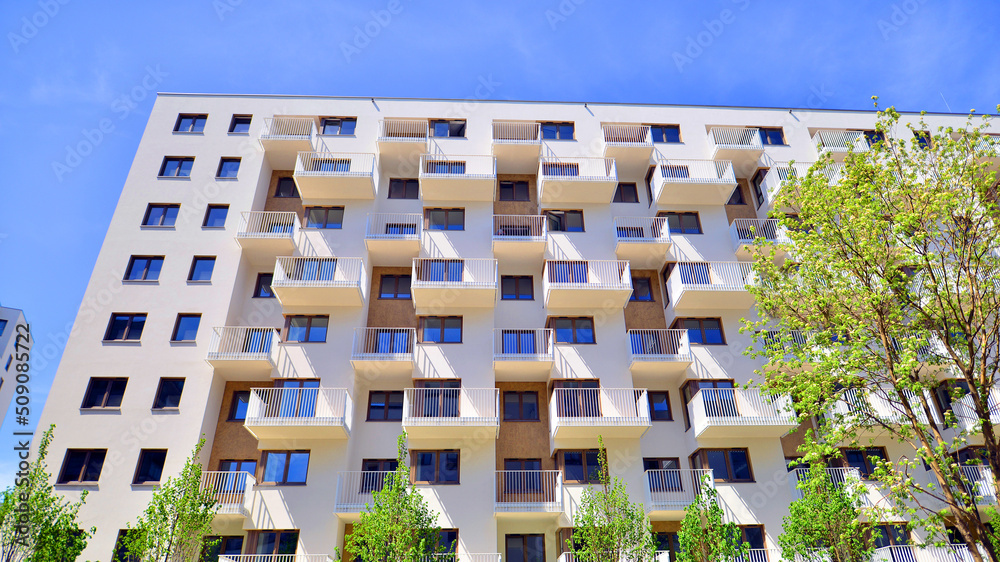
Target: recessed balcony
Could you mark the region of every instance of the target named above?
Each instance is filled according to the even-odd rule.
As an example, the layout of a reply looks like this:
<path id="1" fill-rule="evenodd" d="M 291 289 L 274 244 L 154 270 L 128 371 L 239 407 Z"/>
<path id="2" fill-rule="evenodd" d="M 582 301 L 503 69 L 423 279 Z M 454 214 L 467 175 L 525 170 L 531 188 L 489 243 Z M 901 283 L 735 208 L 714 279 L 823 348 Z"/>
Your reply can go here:
<path id="1" fill-rule="evenodd" d="M 310 151 L 314 149 L 314 139 L 317 133 L 315 119 L 311 117 L 273 117 L 264 119 L 264 125 L 258 137 L 258 142 L 273 170 L 288 170 L 294 168 L 297 154 L 301 151 Z"/>
<path id="2" fill-rule="evenodd" d="M 308 257 L 279 257 L 276 262 L 271 288 L 283 306 L 359 306 L 363 303 L 367 282 L 365 267 L 362 258 Z"/>
<path id="3" fill-rule="evenodd" d="M 747 262 L 678 262 L 667 279 L 667 288 L 670 300 L 675 310 L 720 309 L 748 309 L 756 302 L 753 296 L 745 287 L 755 282 L 752 263 Z"/>
<path id="4" fill-rule="evenodd" d="M 543 280 L 544 306 L 552 308 L 620 308 L 626 305 L 632 292 L 631 272 L 629 262 L 622 260 L 547 260 L 544 267 Z"/>
<path id="5" fill-rule="evenodd" d="M 297 158 L 293 177 L 303 204 L 327 204 L 346 199 L 375 199 L 375 184 L 374 173 L 376 161 L 375 155 L 370 153 L 300 152 Z"/>
<path id="6" fill-rule="evenodd" d="M 494 329 L 493 363 L 496 380 L 526 381 L 547 381 L 554 361 L 554 334 L 552 329 Z"/>
<path id="7" fill-rule="evenodd" d="M 404 392 L 402 427 L 410 438 L 447 438 L 492 435 L 494 439 L 499 429 L 499 390 L 495 388 L 408 388 Z"/>
<path id="8" fill-rule="evenodd" d="M 373 265 L 389 266 L 387 265 L 404 266 L 410 264 L 413 258 L 419 255 L 424 218 L 420 213 L 376 213 L 368 215 L 365 234 L 365 244 Z"/>
<path id="9" fill-rule="evenodd" d="M 645 507 L 651 519 L 660 520 L 676 519 L 683 518 L 686 507 L 695 502 L 704 490 L 714 489 L 715 485 L 712 469 L 654 469 L 644 471 Z"/>
<path id="10" fill-rule="evenodd" d="M 380 156 L 412 165 L 418 155 L 426 152 L 429 135 L 429 121 L 425 119 L 391 118 L 379 120 L 379 132 L 376 142 Z"/>
<path id="11" fill-rule="evenodd" d="M 692 205 L 723 205 L 728 201 L 737 185 L 732 163 L 727 160 L 694 160 L 662 159 L 657 161 L 651 181 L 654 201 L 661 206 Z"/>
<path id="12" fill-rule="evenodd" d="M 546 242 L 548 221 L 545 215 L 494 215 L 493 220 L 492 248 L 495 256 L 510 259 L 522 259 L 527 258 L 538 260 L 544 256 Z"/>
<path id="13" fill-rule="evenodd" d="M 685 373 L 693 361 L 687 329 L 640 329 L 638 330 L 628 330 L 628 346 L 630 371 L 635 375 L 676 375 Z"/>
<path id="14" fill-rule="evenodd" d="M 359 372 L 363 371 L 375 374 L 404 374 L 412 372 L 414 357 L 414 344 L 416 340 L 416 332 L 414 328 L 397 328 L 368 327 L 355 329 L 351 362 L 354 369 Z"/>
<path id="15" fill-rule="evenodd" d="M 618 182 L 617 168 L 613 158 L 570 157 L 568 158 L 541 158 L 539 163 L 537 177 L 539 195 L 538 200 L 543 204 L 596 203 L 610 203 L 614 195 Z"/>
<path id="16" fill-rule="evenodd" d="M 620 259 L 640 264 L 642 269 L 660 269 L 672 244 L 669 228 L 666 217 L 614 217 L 613 224 L 616 243 L 616 256 Z"/>
<path id="17" fill-rule="evenodd" d="M 563 510 L 563 491 L 561 470 L 504 470 L 495 472 L 495 504 L 494 511 L 497 516 L 530 514 L 558 516 Z"/>
<path id="18" fill-rule="evenodd" d="M 653 147 L 650 126 L 638 124 L 602 124 L 604 157 L 614 159 L 619 169 L 626 172 L 631 171 L 642 172 L 648 169 L 649 162 Z"/>
<path id="19" fill-rule="evenodd" d="M 254 487 L 256 483 L 253 475 L 243 471 L 203 471 L 201 477 L 201 490 L 210 492 L 218 507 L 215 517 L 225 517 L 229 516 L 246 517 L 250 515 L 251 501 Z"/>
<path id="20" fill-rule="evenodd" d="M 624 388 L 555 388 L 552 392 L 549 408 L 550 431 L 553 439 L 572 438 L 596 438 L 600 436 L 607 438 L 639 438 L 649 429 L 651 423 L 646 389 Z"/>
<path id="21" fill-rule="evenodd" d="M 465 259 L 461 258 L 415 258 L 412 263 L 411 292 L 414 306 L 418 309 L 432 308 L 493 307 L 497 296 L 497 260 L 486 258 Z"/>
<path id="22" fill-rule="evenodd" d="M 421 198 L 425 201 L 493 201 L 496 182 L 496 160 L 493 156 L 477 155 L 460 155 L 422 154 L 420 161 L 419 181 Z"/>
<path id="23" fill-rule="evenodd" d="M 751 259 L 756 251 L 768 251 L 766 247 L 776 247 L 776 257 L 783 257 L 787 255 L 787 247 L 791 242 L 783 226 L 781 227 L 778 219 L 754 219 L 736 218 L 730 226 L 730 231 L 734 252 L 739 259 Z M 780 248 L 775 245 L 783 245 L 785 248 Z"/>
<path id="24" fill-rule="evenodd" d="M 835 161 L 843 161 L 850 152 L 861 153 L 870 151 L 869 145 L 862 131 L 840 130 L 819 130 L 812 136 L 812 143 L 817 149 L 817 153 L 820 158 L 829 153 Z"/>
<path id="25" fill-rule="evenodd" d="M 292 253 L 295 248 L 295 242 L 300 223 L 297 213 L 293 212 L 261 211 L 242 212 L 240 226 L 236 236 L 236 241 L 240 246 L 244 255 L 251 263 L 264 264 L 269 262 L 279 255 Z"/>
<path id="26" fill-rule="evenodd" d="M 386 485 L 391 484 L 395 471 L 343 471 L 338 474 L 334 510 L 339 516 L 345 516 L 349 519 L 356 519 L 356 515 L 369 506 L 373 504 L 373 493 L 380 490 Z"/>
<path id="27" fill-rule="evenodd" d="M 732 388 L 701 388 L 694 395 L 688 405 L 690 419 L 696 437 L 781 437 L 793 429 L 798 425 L 788 397 L 773 398 L 766 396 L 758 389 Z"/>
<path id="28" fill-rule="evenodd" d="M 259 440 L 270 439 L 344 439 L 349 438 L 353 416 L 353 401 L 345 388 L 316 388 L 283 387 L 279 388 L 252 388 L 244 424 L 247 430 Z"/>
<path id="29" fill-rule="evenodd" d="M 270 380 L 275 366 L 275 353 L 279 339 L 279 330 L 272 327 L 215 327 L 213 333 L 206 359 L 213 366 L 215 374 L 226 380 Z"/>
<path id="30" fill-rule="evenodd" d="M 712 127 L 709 131 L 709 137 L 712 159 L 732 161 L 735 166 L 745 166 L 755 163 L 764 151 L 759 128 L 741 127 Z"/>
<path id="31" fill-rule="evenodd" d="M 494 121 L 493 126 L 492 152 L 497 160 L 497 168 L 500 173 L 511 174 L 529 174 L 534 172 L 537 168 L 541 145 L 540 124 L 536 122 Z"/>

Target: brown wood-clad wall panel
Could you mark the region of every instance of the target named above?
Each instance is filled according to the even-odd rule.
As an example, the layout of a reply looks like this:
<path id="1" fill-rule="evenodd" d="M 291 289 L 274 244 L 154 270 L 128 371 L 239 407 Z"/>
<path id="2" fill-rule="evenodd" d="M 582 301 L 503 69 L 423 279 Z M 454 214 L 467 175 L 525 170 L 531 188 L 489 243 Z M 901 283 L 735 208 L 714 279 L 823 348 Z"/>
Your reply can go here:
<path id="1" fill-rule="evenodd" d="M 632 277 L 648 277 L 651 281 L 651 291 L 654 301 L 629 301 L 624 309 L 625 329 L 666 329 L 664 311 L 663 294 L 660 287 L 660 275 L 655 270 L 632 270 Z"/>
<path id="2" fill-rule="evenodd" d="M 497 382 L 496 386 L 501 392 L 501 418 L 499 434 L 496 443 L 496 458 L 497 470 L 503 470 L 504 459 L 540 458 L 543 471 L 556 469 L 555 463 L 549 452 L 549 430 L 547 384 L 543 382 Z M 502 419 L 503 391 L 534 391 L 538 393 L 539 422 L 518 421 L 506 422 Z"/>
<path id="3" fill-rule="evenodd" d="M 736 218 L 757 218 L 755 207 L 755 201 L 750 191 L 748 180 L 744 179 L 737 179 L 738 184 L 737 188 L 741 190 L 746 205 L 725 205 L 727 215 L 727 219 L 730 225 Z"/>
<path id="4" fill-rule="evenodd" d="M 244 421 L 227 421 L 230 410 L 234 392 L 238 391 L 249 390 L 254 387 L 265 387 L 267 383 L 230 381 L 226 384 L 215 435 L 213 440 L 209 464 L 205 470 L 219 470 L 219 460 L 230 459 L 259 460 L 258 440 L 244 427 Z"/>
<path id="5" fill-rule="evenodd" d="M 379 299 L 381 279 L 382 275 L 411 275 L 411 268 L 401 267 L 373 267 L 371 279 L 370 295 L 367 324 L 368 327 L 407 327 L 417 328 L 417 320 L 412 300 L 392 299 Z"/>
<path id="6" fill-rule="evenodd" d="M 531 175 L 505 174 L 503 175 L 498 175 L 497 192 L 495 193 L 494 210 L 494 215 L 537 215 L 538 211 L 537 190 L 536 177 Z M 499 201 L 499 181 L 527 181 L 530 201 Z"/>
<path id="7" fill-rule="evenodd" d="M 300 221 L 304 224 L 305 218 L 305 212 L 300 197 L 287 197 L 279 198 L 274 196 L 277 188 L 279 178 L 293 177 L 293 171 L 280 170 L 272 171 L 264 211 L 289 211 L 296 212 L 299 216 Z"/>

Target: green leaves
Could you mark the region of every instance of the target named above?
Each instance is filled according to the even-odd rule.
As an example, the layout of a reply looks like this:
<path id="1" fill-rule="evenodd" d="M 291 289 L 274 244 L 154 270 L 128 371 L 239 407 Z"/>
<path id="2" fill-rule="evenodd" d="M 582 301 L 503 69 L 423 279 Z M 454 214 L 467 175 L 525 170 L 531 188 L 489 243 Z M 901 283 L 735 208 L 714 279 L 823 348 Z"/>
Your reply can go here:
<path id="1" fill-rule="evenodd" d="M 677 562 L 707 562 L 732 561 L 742 556 L 745 560 L 750 546 L 742 542 L 742 532 L 736 523 L 724 522 L 723 510 L 719 504 L 717 490 L 706 481 L 711 476 L 705 475 L 706 485 L 703 486 L 694 503 L 687 505 L 678 535 L 681 550 L 677 558 Z"/>

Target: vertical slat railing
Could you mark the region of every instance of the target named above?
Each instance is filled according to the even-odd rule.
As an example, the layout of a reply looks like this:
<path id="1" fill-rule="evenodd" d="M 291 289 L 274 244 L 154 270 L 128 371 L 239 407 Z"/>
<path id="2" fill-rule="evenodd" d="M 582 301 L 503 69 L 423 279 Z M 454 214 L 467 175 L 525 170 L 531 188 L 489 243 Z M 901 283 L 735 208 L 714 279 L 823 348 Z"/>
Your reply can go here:
<path id="1" fill-rule="evenodd" d="M 529 123 L 525 122 L 493 121 L 493 139 L 495 143 L 524 144 L 532 144 L 540 142 L 540 124 L 536 122 Z"/>
<path id="2" fill-rule="evenodd" d="M 239 238 L 293 238 L 299 227 L 299 221 L 297 213 L 293 212 L 263 211 L 251 211 L 241 213 L 241 221 L 237 236 Z"/>

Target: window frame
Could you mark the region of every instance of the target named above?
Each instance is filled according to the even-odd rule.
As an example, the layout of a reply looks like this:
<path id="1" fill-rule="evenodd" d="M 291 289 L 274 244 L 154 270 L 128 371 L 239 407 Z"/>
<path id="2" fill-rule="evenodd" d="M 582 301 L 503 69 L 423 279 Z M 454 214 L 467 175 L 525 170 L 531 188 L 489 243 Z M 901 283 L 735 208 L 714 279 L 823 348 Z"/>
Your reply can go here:
<path id="1" fill-rule="evenodd" d="M 759 135 L 761 142 L 763 146 L 788 146 L 786 137 L 784 134 L 783 127 L 779 126 L 777 127 L 758 127 Z M 773 139 L 771 137 L 776 131 L 780 136 L 781 142 L 777 143 L 769 142 Z"/>
<path id="2" fill-rule="evenodd" d="M 410 456 L 411 476 L 410 474 L 411 484 L 418 485 L 461 485 L 461 458 L 460 449 L 422 449 L 412 451 Z M 427 481 L 421 480 L 417 480 L 419 466 L 416 460 L 419 454 L 434 454 L 434 480 Z M 455 454 L 457 459 L 456 477 L 456 481 L 449 481 L 441 480 L 441 454 Z"/>
<path id="3" fill-rule="evenodd" d="M 305 228 L 309 229 L 324 230 L 338 230 L 343 229 L 343 225 L 345 213 L 345 206 L 309 206 L 304 208 L 305 214 Z M 311 212 L 322 211 L 324 217 L 323 226 L 312 226 Z M 332 226 L 330 220 L 331 211 L 340 213 L 340 221 Z"/>
<path id="4" fill-rule="evenodd" d="M 875 469 L 875 465 L 871 462 L 871 456 L 868 455 L 869 451 L 881 451 L 881 460 L 889 460 L 885 446 L 870 446 L 868 447 L 844 447 L 839 449 L 841 456 L 840 460 L 845 468 L 856 468 L 847 461 L 847 453 L 850 451 L 860 451 L 863 456 L 863 460 L 865 464 L 865 470 L 859 470 L 860 475 L 863 480 L 870 481 L 873 473 Z"/>
<path id="5" fill-rule="evenodd" d="M 500 286 L 501 300 L 522 301 L 534 301 L 534 288 L 532 275 L 500 275 Z M 514 281 L 514 298 L 508 298 L 503 285 L 505 279 Z M 520 290 L 522 280 L 528 280 L 529 293 L 525 297 Z"/>
<path id="6" fill-rule="evenodd" d="M 290 176 L 286 177 L 278 177 L 276 183 L 273 198 L 291 199 L 292 198 L 300 198 L 294 179 Z M 283 185 L 287 186 L 290 185 L 291 189 L 290 194 L 283 194 L 285 193 L 282 189 Z"/>
<path id="7" fill-rule="evenodd" d="M 208 114 L 194 113 L 179 113 L 172 132 L 186 134 L 203 134 L 205 125 L 207 124 Z M 183 130 L 180 128 L 183 120 L 187 119 L 191 119 L 191 124 L 188 130 Z M 196 129 L 200 119 L 201 125 L 201 129 Z"/>
<path id="8" fill-rule="evenodd" d="M 680 125 L 678 124 L 649 124 L 651 141 L 655 144 L 681 144 L 684 142 Z M 669 129 L 675 129 L 677 133 L 677 141 L 667 140 L 666 132 Z M 663 132 L 663 140 L 655 140 L 654 133 L 654 129 L 661 129 Z"/>
<path id="9" fill-rule="evenodd" d="M 246 403 L 248 408 L 251 391 L 249 390 L 234 390 L 231 394 L 230 406 L 226 421 L 229 422 L 244 422 L 246 418 L 246 413 L 245 411 L 243 417 L 238 417 L 238 407 L 241 402 L 237 399 L 241 396 L 246 396 Z"/>
<path id="10" fill-rule="evenodd" d="M 192 257 L 192 261 L 187 278 L 188 283 L 210 283 L 214 274 L 214 268 L 216 261 L 216 256 L 209 256 L 205 255 L 201 256 L 197 255 Z M 196 267 L 201 262 L 207 262 L 210 260 L 212 264 L 211 270 L 207 279 L 193 279 Z"/>
<path id="11" fill-rule="evenodd" d="M 550 121 L 539 122 L 539 133 L 542 140 L 548 140 L 571 141 L 575 140 L 575 122 L 565 121 L 562 122 Z M 555 127 L 555 137 L 546 137 L 544 130 L 546 126 Z M 563 134 L 565 125 L 571 127 L 571 134 L 570 138 L 563 138 L 562 134 Z"/>
<path id="12" fill-rule="evenodd" d="M 164 156 L 162 163 L 158 173 L 157 178 L 190 178 L 195 157 Z M 174 161 L 177 162 L 176 174 L 170 175 L 165 175 L 164 173 L 167 169 L 169 163 Z M 190 161 L 190 165 L 185 176 L 183 173 L 183 164 Z"/>
<path id="13" fill-rule="evenodd" d="M 672 404 L 670 400 L 669 390 L 647 390 L 647 399 L 649 406 L 650 417 L 651 421 L 674 421 Z M 654 401 L 653 399 L 654 395 L 658 396 L 662 395 L 667 405 L 667 413 L 665 418 L 656 416 L 653 406 Z"/>
<path id="14" fill-rule="evenodd" d="M 132 485 L 155 485 L 160 483 L 163 475 L 163 470 L 168 450 L 166 449 L 140 449 L 135 470 L 133 476 Z M 144 460 L 147 460 L 145 455 L 158 455 L 162 453 L 162 460 L 160 466 L 160 478 L 156 480 L 139 480 L 140 473 Z"/>
<path id="15" fill-rule="evenodd" d="M 695 212 L 663 211 L 657 212 L 657 218 L 666 218 L 666 228 L 671 235 L 702 235 L 704 232 L 700 220 L 700 213 Z M 683 218 L 694 216 L 698 232 L 684 232 Z M 676 216 L 680 231 L 676 232 L 670 227 L 670 219 Z"/>
<path id="16" fill-rule="evenodd" d="M 554 344 L 573 345 L 596 345 L 596 325 L 592 316 L 552 316 L 547 319 L 546 328 L 553 330 Z M 573 332 L 573 342 L 559 341 L 555 324 L 557 320 L 571 320 L 572 323 L 571 328 Z M 577 322 L 582 320 L 589 320 L 591 325 L 591 330 L 593 337 L 593 341 L 579 341 Z"/>
<path id="17" fill-rule="evenodd" d="M 326 343 L 329 332 L 329 315 L 286 315 L 283 342 L 292 343 Z M 307 323 L 305 328 L 306 340 L 294 340 L 290 339 L 291 322 L 293 318 L 307 318 Z M 327 321 L 323 340 L 310 340 L 313 327 L 313 320 L 321 318 Z"/>
<path id="18" fill-rule="evenodd" d="M 600 449 L 561 449 L 558 451 L 557 464 L 558 469 L 562 474 L 563 484 L 597 484 L 601 483 L 600 465 L 599 462 Z M 582 465 L 585 476 L 585 480 L 570 480 L 566 471 L 565 453 L 581 453 Z M 597 466 L 593 472 L 586 456 L 591 453 L 595 453 L 598 455 Z"/>
<path id="19" fill-rule="evenodd" d="M 517 391 L 506 390 L 502 392 L 501 401 L 501 407 L 503 411 L 503 416 L 502 421 L 507 422 L 536 422 L 540 421 L 540 416 L 541 404 L 539 392 L 535 391 L 522 390 Z M 517 417 L 507 417 L 506 401 L 508 395 L 516 395 L 518 398 L 518 413 Z M 535 396 L 535 418 L 525 417 L 524 410 L 524 396 L 531 394 Z"/>
<path id="20" fill-rule="evenodd" d="M 140 227 L 145 228 L 158 228 L 171 229 L 175 228 L 177 216 L 179 215 L 180 204 L 148 203 Z M 149 219 L 154 208 L 163 208 L 160 218 L 160 224 L 150 224 Z M 164 221 L 168 219 L 168 211 L 171 209 L 176 209 L 172 223 L 168 224 L 163 224 Z"/>
<path id="21" fill-rule="evenodd" d="M 369 390 L 366 417 L 366 422 L 401 422 L 403 415 L 402 407 L 400 407 L 400 418 L 397 419 L 389 417 L 390 408 L 389 406 L 391 396 L 399 396 L 401 406 L 404 395 L 404 391 L 400 390 Z M 384 414 L 382 418 L 378 418 L 372 417 L 372 411 L 373 395 L 378 394 L 383 395 L 384 403 Z"/>
<path id="22" fill-rule="evenodd" d="M 615 203 L 640 203 L 638 187 L 636 182 L 618 182 L 612 202 Z M 623 188 L 626 186 L 631 186 L 631 193 L 635 200 L 625 200 Z"/>
<path id="23" fill-rule="evenodd" d="M 231 121 L 228 130 L 228 134 L 249 134 L 249 130 L 252 124 L 252 114 L 232 114 Z M 241 122 L 245 119 L 247 131 L 236 131 L 237 119 Z"/>
<path id="24" fill-rule="evenodd" d="M 732 483 L 752 483 L 756 482 L 748 447 L 736 447 L 724 448 L 710 447 L 708 448 L 697 448 L 689 457 L 689 463 L 692 468 L 710 468 L 710 464 L 707 456 L 708 451 L 720 451 L 724 453 L 728 473 L 725 478 L 721 478 L 717 475 L 713 474 L 715 482 Z M 749 479 L 734 479 L 733 464 L 730 454 L 735 451 L 741 451 L 745 454 L 747 461 L 747 469 L 749 473 Z M 696 458 L 701 462 L 695 463 Z"/>
<path id="25" fill-rule="evenodd" d="M 251 298 L 275 298 L 275 294 L 271 286 L 273 282 L 273 272 L 259 272 L 256 279 L 253 293 Z M 269 279 L 266 285 L 267 291 L 270 295 L 260 294 L 262 293 L 261 289 L 265 286 L 262 282 L 265 277 L 269 278 Z"/>
<path id="26" fill-rule="evenodd" d="M 123 282 L 156 282 L 162 269 L 165 256 L 147 255 L 131 255 L 123 277 Z M 142 277 L 136 279 L 130 278 L 135 264 L 136 260 L 147 260 L 143 270 Z M 156 278 L 151 278 L 148 277 L 152 264 L 154 260 L 159 260 L 161 266 L 157 269 Z"/>
<path id="27" fill-rule="evenodd" d="M 262 485 L 269 486 L 304 486 L 308 484 L 309 464 L 311 460 L 311 450 L 298 450 L 284 449 L 275 450 L 269 449 L 261 451 L 261 459 L 256 468 L 260 474 L 257 482 Z M 267 462 L 269 454 L 285 454 L 284 471 L 281 480 L 275 481 L 265 481 L 264 478 L 267 471 Z M 288 482 L 288 477 L 289 469 L 291 465 L 291 454 L 306 454 L 306 468 L 305 479 L 301 482 Z"/>
<path id="28" fill-rule="evenodd" d="M 510 201 L 531 202 L 531 194 L 530 185 L 527 180 L 504 180 L 498 182 L 498 201 Z M 510 198 L 504 197 L 504 188 L 505 184 L 510 184 Z M 524 189 L 523 198 L 518 197 L 518 188 L 523 184 Z"/>
<path id="29" fill-rule="evenodd" d="M 646 275 L 641 275 L 637 276 L 633 274 L 631 279 L 633 287 L 633 290 L 629 298 L 629 302 L 655 302 L 655 298 L 653 289 L 654 285 L 650 276 Z M 648 286 L 648 298 L 637 298 L 638 291 L 635 288 L 637 284 L 636 281 L 643 282 Z"/>
<path id="30" fill-rule="evenodd" d="M 120 410 L 121 406 L 127 386 L 128 377 L 91 377 L 89 381 L 83 398 L 81 402 L 80 409 L 85 410 Z M 99 405 L 89 406 L 85 405 L 91 400 L 88 400 L 94 390 L 95 382 L 107 382 Z M 126 384 L 122 387 L 118 406 L 107 406 L 110 397 L 115 396 L 112 392 L 115 383 L 123 382 Z"/>
<path id="31" fill-rule="evenodd" d="M 228 213 L 230 206 L 227 204 L 211 204 L 206 207 L 205 217 L 202 224 L 202 228 L 209 229 L 225 229 L 225 224 L 228 219 Z M 208 225 L 212 211 L 218 211 L 220 210 L 225 210 L 225 215 L 222 219 L 222 225 Z"/>
<path id="32" fill-rule="evenodd" d="M 101 473 L 103 472 L 103 465 L 107 458 L 107 449 L 89 449 L 67 448 L 64 454 L 64 458 L 59 473 L 56 483 L 59 485 L 93 485 L 99 483 Z M 76 453 L 84 453 L 85 457 L 76 479 L 65 479 L 67 466 L 70 459 L 70 455 Z M 84 480 L 79 478 L 85 477 L 92 460 L 91 458 L 94 453 L 102 453 L 103 457 L 100 461 L 100 465 L 98 471 L 97 479 L 93 480 Z"/>
<path id="33" fill-rule="evenodd" d="M 384 274 L 380 276 L 379 285 L 379 300 L 412 300 L 412 274 Z M 400 282 L 402 278 L 410 278 L 410 292 L 404 297 L 400 297 Z M 384 296 L 383 285 L 387 279 L 393 279 L 394 289 L 393 296 Z"/>
<path id="34" fill-rule="evenodd" d="M 424 228 L 429 231 L 440 231 L 444 232 L 461 231 L 465 231 L 465 208 L 448 208 L 424 207 Z M 432 213 L 443 212 L 445 216 L 444 228 L 435 227 L 431 219 Z M 452 215 L 460 215 L 461 221 L 456 225 L 460 228 L 452 228 Z"/>
<path id="35" fill-rule="evenodd" d="M 148 317 L 148 313 L 122 313 L 112 312 L 104 337 L 103 342 L 137 342 L 141 341 L 141 335 Z M 111 331 L 115 321 L 116 317 L 128 317 L 123 336 L 121 339 L 110 339 Z M 134 338 L 130 337 L 133 325 L 138 317 L 142 316 L 142 327 L 139 328 L 138 336 Z"/>
<path id="36" fill-rule="evenodd" d="M 175 322 L 170 341 L 172 343 L 196 343 L 197 333 L 200 327 L 200 322 L 202 315 L 199 313 L 178 313 Z M 179 330 L 181 327 L 181 322 L 184 320 L 188 320 L 193 318 L 197 318 L 197 324 L 194 329 L 195 333 L 195 337 L 191 339 L 177 339 Z"/>
<path id="37" fill-rule="evenodd" d="M 460 344 L 464 342 L 464 316 L 444 315 L 437 316 L 433 315 L 419 317 L 418 328 L 418 336 L 417 343 L 423 343 L 443 345 L 446 344 Z M 430 319 L 439 319 L 441 322 L 440 334 L 441 340 L 437 341 L 429 340 L 425 339 L 426 323 Z M 460 337 L 459 341 L 445 341 L 445 334 L 447 330 L 446 325 L 446 320 L 453 320 L 456 319 L 459 321 L 459 333 Z"/>
<path id="38" fill-rule="evenodd" d="M 186 378 L 182 377 L 161 377 L 159 380 L 156 393 L 150 410 L 161 411 L 175 411 L 180 409 L 180 404 L 183 394 L 183 388 L 185 384 Z M 180 381 L 180 388 L 177 397 L 177 406 L 170 406 L 158 405 L 161 401 L 165 399 L 164 390 L 164 382 L 177 382 Z"/>
<path id="39" fill-rule="evenodd" d="M 233 180 L 238 179 L 238 174 L 241 163 L 241 157 L 220 157 L 219 165 L 216 174 L 215 179 L 229 179 Z M 229 175 L 223 176 L 222 173 L 227 164 L 230 164 L 234 162 L 236 163 L 236 169 L 233 175 Z"/>
<path id="40" fill-rule="evenodd" d="M 428 136 L 432 138 L 467 138 L 468 119 L 430 119 L 428 123 Z M 448 126 L 448 134 L 444 135 L 436 135 L 436 125 L 441 124 Z M 460 134 L 452 134 L 453 127 L 458 126 Z"/>
<path id="41" fill-rule="evenodd" d="M 419 200 L 420 196 L 419 180 L 411 178 L 390 178 L 389 182 L 389 186 L 387 190 L 387 199 L 412 200 Z M 412 197 L 408 197 L 410 187 L 414 187 L 414 192 Z M 401 189 L 402 193 L 397 192 Z"/>
<path id="42" fill-rule="evenodd" d="M 564 210 L 560 209 L 545 209 L 544 214 L 548 227 L 549 232 L 580 233 L 586 232 L 586 228 L 584 215 L 584 211 L 579 209 Z M 579 230 L 567 230 L 566 217 L 570 214 L 579 215 L 580 225 Z M 556 221 L 561 228 L 552 228 L 553 221 Z"/>
<path id="43" fill-rule="evenodd" d="M 322 117 L 320 120 L 319 134 L 325 136 L 356 136 L 357 117 Z M 329 133 L 325 131 L 326 126 L 328 122 L 337 122 L 337 133 Z M 350 133 L 346 133 L 342 132 L 344 128 L 344 122 L 346 121 L 352 122 L 353 126 Z"/>
<path id="44" fill-rule="evenodd" d="M 728 345 L 721 317 L 679 317 L 674 319 L 671 325 L 671 329 L 685 329 L 690 332 L 691 328 L 686 328 L 683 323 L 688 320 L 699 322 L 699 330 L 701 341 L 697 342 L 693 341 L 689 336 L 689 342 L 691 345 L 722 346 Z M 704 320 L 713 320 L 718 322 L 720 335 L 722 340 L 721 343 L 711 343 L 707 342 L 705 324 Z"/>

